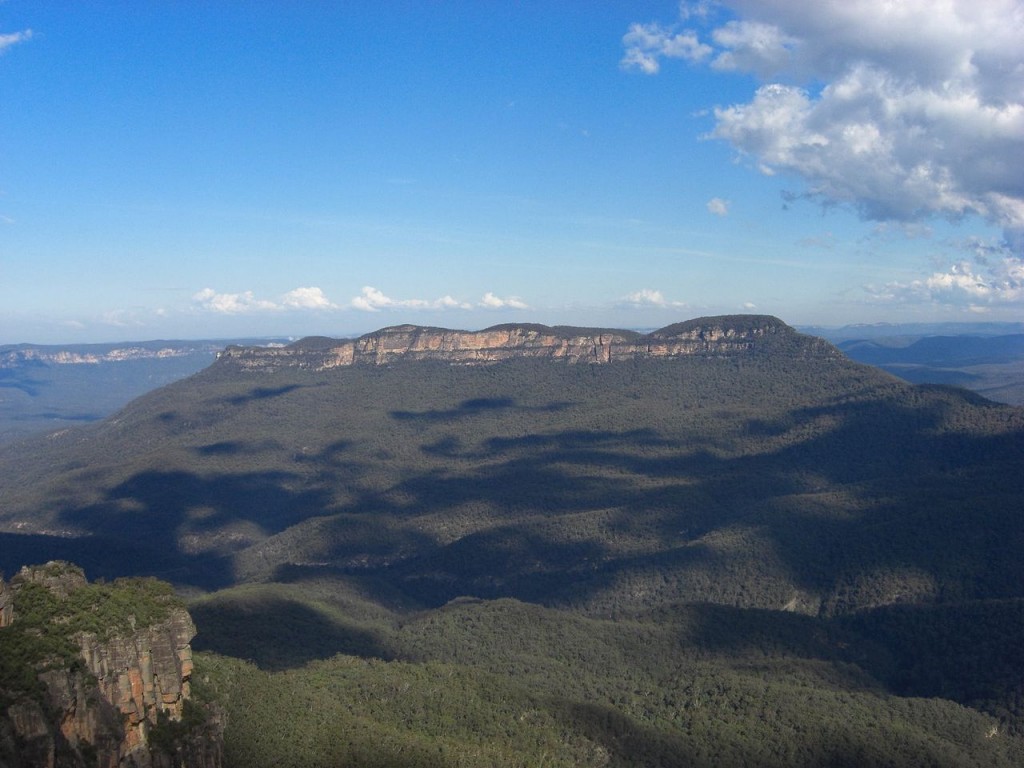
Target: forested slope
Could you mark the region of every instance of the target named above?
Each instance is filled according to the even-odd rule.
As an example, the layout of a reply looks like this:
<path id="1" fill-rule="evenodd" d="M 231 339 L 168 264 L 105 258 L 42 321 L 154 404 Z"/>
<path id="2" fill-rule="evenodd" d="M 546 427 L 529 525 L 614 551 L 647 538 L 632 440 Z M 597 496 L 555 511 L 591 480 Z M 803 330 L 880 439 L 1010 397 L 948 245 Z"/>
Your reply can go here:
<path id="1" fill-rule="evenodd" d="M 515 743 L 531 743 L 522 761 L 570 764 L 979 765 L 1020 763 L 1022 657 L 1019 650 L 1023 593 L 1024 412 L 954 388 L 912 386 L 785 329 L 765 341 L 664 359 L 636 358 L 598 365 L 511 358 L 488 366 L 421 359 L 313 370 L 276 359 L 271 367 L 241 370 L 231 361 L 147 395 L 100 425 L 21 444 L 0 454 L 0 566 L 59 556 L 77 561 L 93 576 L 156 574 L 192 594 L 195 622 L 213 690 L 236 715 L 224 738 L 236 764 L 330 764 L 344 759 L 373 764 L 510 764 Z M 296 712 L 276 729 L 238 715 L 262 708 Z"/>

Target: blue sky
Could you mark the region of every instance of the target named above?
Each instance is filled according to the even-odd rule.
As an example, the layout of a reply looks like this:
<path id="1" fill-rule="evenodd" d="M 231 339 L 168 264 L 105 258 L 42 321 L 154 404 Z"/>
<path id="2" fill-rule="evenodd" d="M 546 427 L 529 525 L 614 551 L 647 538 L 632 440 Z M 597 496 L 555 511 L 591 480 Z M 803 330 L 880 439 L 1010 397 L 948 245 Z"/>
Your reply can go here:
<path id="1" fill-rule="evenodd" d="M 796 324 L 1024 319 L 1024 3 L 1015 0 L 796 3 L 785 0 L 705 2 L 341 2 L 48 2 L 8 0 L 0 4 L 0 343 L 278 335 L 350 335 L 401 322 L 475 329 L 502 322 L 654 327 L 700 315 L 759 311 Z"/>

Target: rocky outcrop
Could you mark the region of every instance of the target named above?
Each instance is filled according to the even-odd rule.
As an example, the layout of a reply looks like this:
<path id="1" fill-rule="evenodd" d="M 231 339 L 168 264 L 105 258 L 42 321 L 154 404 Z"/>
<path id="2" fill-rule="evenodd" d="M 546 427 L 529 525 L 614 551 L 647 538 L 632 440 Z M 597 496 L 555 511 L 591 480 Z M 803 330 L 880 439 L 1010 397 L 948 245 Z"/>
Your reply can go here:
<path id="1" fill-rule="evenodd" d="M 271 371 L 283 368 L 322 370 L 351 365 L 387 365 L 403 361 L 437 360 L 459 365 L 490 364 L 512 359 L 549 359 L 571 363 L 604 364 L 647 358 L 668 358 L 701 355 L 733 355 L 759 350 L 813 353 L 827 356 L 840 354 L 828 343 L 812 337 L 803 336 L 775 317 L 751 315 L 704 318 L 671 325 L 646 335 L 624 330 L 554 327 L 530 324 L 500 325 L 476 332 L 406 325 L 390 327 L 353 339 L 310 338 L 282 348 L 229 347 L 218 356 L 218 366 L 238 369 Z"/>
<path id="2" fill-rule="evenodd" d="M 0 628 L 7 627 L 11 622 L 13 618 L 13 592 L 7 584 L 0 577 Z"/>
<path id="3" fill-rule="evenodd" d="M 79 637 L 82 657 L 89 673 L 95 677 L 100 695 L 120 714 L 125 731 L 121 749 L 124 754 L 146 753 L 149 729 L 163 718 L 180 722 L 188 698 L 192 665 L 190 642 L 195 634 L 195 628 L 187 612 L 177 609 L 158 625 L 139 630 L 131 634 L 101 641 L 94 635 L 84 634 Z M 63 704 L 72 702 L 71 691 L 65 691 L 61 680 L 47 681 L 47 688 Z M 136 764 L 145 764 L 144 760 L 135 759 Z"/>
<path id="4" fill-rule="evenodd" d="M 23 567 L 13 580 L 9 591 L 12 596 L 18 586 L 24 584 L 37 584 L 43 587 L 49 592 L 61 600 L 65 600 L 75 591 L 87 585 L 87 580 L 83 571 L 79 568 L 63 562 L 52 561 L 43 566 Z"/>
<path id="5" fill-rule="evenodd" d="M 181 725 L 190 701 L 190 680 L 193 670 L 190 643 L 196 632 L 189 614 L 182 607 L 169 607 L 157 622 L 102 636 L 96 632 L 72 631 L 69 640 L 77 657 L 63 663 L 49 656 L 33 662 L 40 686 L 34 691 L 4 690 L 0 679 L 0 736 L 0 765 L 15 768 L 99 766 L 103 768 L 171 768 L 178 766 L 217 768 L 221 762 L 220 734 L 216 719 L 202 718 L 191 732 Z M 63 563 L 50 563 L 44 566 L 23 569 L 8 585 L 0 581 L 0 595 L 8 595 L 6 633 L 18 629 L 18 591 L 28 584 L 39 584 L 63 603 L 87 581 L 79 568 Z M 52 621 L 75 627 L 75 616 L 61 611 Z M 48 635 L 34 628 L 28 634 Z"/>

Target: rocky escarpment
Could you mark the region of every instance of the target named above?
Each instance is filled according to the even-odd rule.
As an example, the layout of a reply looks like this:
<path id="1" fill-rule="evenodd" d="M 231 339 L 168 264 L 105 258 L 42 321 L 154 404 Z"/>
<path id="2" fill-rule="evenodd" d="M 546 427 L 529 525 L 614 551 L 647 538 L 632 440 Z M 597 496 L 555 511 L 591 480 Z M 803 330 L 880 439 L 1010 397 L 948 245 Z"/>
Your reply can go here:
<path id="1" fill-rule="evenodd" d="M 0 578 L 0 628 L 8 627 L 13 619 L 13 592 L 7 584 Z"/>
<path id="2" fill-rule="evenodd" d="M 14 345 L 0 345 L 0 369 L 6 369 L 36 366 L 59 366 L 94 365 L 152 360 L 164 360 L 200 355 L 214 355 L 221 345 L 214 342 L 162 342 L 156 341 L 131 344 L 90 344 L 63 346 L 22 344 Z"/>
<path id="3" fill-rule="evenodd" d="M 646 358 L 668 358 L 701 355 L 730 355 L 758 351 L 796 354 L 839 355 L 833 346 L 819 339 L 802 335 L 772 316 L 751 315 L 703 318 L 674 324 L 645 335 L 624 330 L 542 326 L 533 324 L 501 325 L 474 332 L 407 325 L 390 327 L 353 339 L 310 338 L 281 348 L 229 346 L 218 358 L 219 367 L 269 371 L 285 368 L 320 370 L 353 365 L 387 365 L 402 361 L 437 360 L 460 365 L 478 365 L 525 358 L 558 360 L 570 363 L 603 364 Z"/>
<path id="4" fill-rule="evenodd" d="M 193 670 L 190 643 L 196 632 L 189 614 L 170 596 L 167 586 L 148 581 L 109 585 L 89 585 L 80 568 L 57 562 L 23 569 L 7 584 L 0 582 L 0 697 L 0 766 L 15 768 L 99 766 L 103 768 L 167 768 L 190 766 L 216 768 L 221 764 L 220 730 L 215 717 L 190 702 L 190 679 Z"/>

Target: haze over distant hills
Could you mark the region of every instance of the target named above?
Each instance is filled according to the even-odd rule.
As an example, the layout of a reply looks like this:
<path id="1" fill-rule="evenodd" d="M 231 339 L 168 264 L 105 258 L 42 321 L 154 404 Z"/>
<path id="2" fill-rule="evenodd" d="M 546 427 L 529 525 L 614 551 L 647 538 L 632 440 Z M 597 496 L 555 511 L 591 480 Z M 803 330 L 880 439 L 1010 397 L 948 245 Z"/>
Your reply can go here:
<path id="1" fill-rule="evenodd" d="M 208 366 L 226 345 L 234 343 L 281 343 L 279 339 L 232 339 L 196 341 L 149 341 L 101 344 L 39 345 L 32 344 L 0 345 L 0 443 L 38 432 L 54 430 L 101 419 L 146 392 L 190 375 Z"/>
<path id="2" fill-rule="evenodd" d="M 840 341 L 839 348 L 853 359 L 877 366 L 912 383 L 938 383 L 964 387 L 977 392 L 992 400 L 1024 406 L 1024 333 L 1018 334 L 990 336 L 907 336 Z"/>
<path id="3" fill-rule="evenodd" d="M 1011 335 L 1024 333 L 1024 322 L 1011 323 L 1005 322 L 968 322 L 898 323 L 879 322 L 851 324 L 842 326 L 797 326 L 801 332 L 823 337 L 835 343 L 863 339 L 898 338 L 920 338 L 930 336 L 952 336 L 985 337 Z"/>
<path id="4" fill-rule="evenodd" d="M 912 383 L 948 384 L 973 390 L 992 400 L 1024 406 L 1024 323 L 974 323 L 894 324 L 881 323 L 844 326 L 840 328 L 806 328 L 802 330 L 830 340 L 853 359 L 877 366 Z"/>

